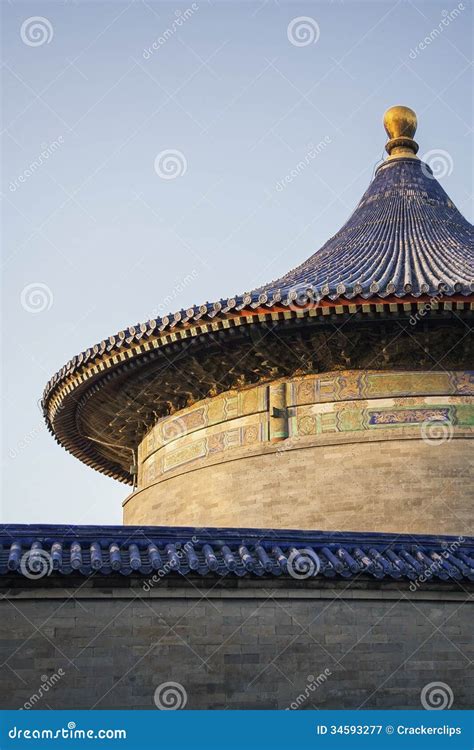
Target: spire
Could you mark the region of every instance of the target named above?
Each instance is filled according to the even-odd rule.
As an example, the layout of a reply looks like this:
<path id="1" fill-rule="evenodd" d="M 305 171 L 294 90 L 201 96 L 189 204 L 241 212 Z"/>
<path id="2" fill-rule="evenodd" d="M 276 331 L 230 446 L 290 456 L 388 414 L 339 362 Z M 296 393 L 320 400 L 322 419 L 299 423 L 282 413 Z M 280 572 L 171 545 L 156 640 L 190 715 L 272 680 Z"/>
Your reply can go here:
<path id="1" fill-rule="evenodd" d="M 385 147 L 386 150 L 389 155 L 386 159 L 391 159 L 400 157 L 409 158 L 417 158 L 418 144 L 412 139 L 417 129 L 417 120 L 416 113 L 407 106 L 397 105 L 390 108 L 385 112 L 384 119 L 384 126 L 389 139 Z"/>
<path id="2" fill-rule="evenodd" d="M 460 213 L 433 175 L 431 168 L 416 156 L 418 145 L 414 140 L 418 119 L 412 109 L 399 105 L 389 108 L 384 116 L 384 125 L 389 139 L 386 145 L 388 156 L 378 167 L 373 180 L 344 226 L 317 251 L 299 266 L 278 279 L 253 291 L 252 295 L 264 294 L 271 300 L 276 295 L 284 302 L 300 296 L 304 301 L 309 289 L 314 298 L 379 298 L 429 295 L 433 297 L 442 289 L 444 295 L 471 295 L 474 289 L 473 248 L 472 227 Z"/>

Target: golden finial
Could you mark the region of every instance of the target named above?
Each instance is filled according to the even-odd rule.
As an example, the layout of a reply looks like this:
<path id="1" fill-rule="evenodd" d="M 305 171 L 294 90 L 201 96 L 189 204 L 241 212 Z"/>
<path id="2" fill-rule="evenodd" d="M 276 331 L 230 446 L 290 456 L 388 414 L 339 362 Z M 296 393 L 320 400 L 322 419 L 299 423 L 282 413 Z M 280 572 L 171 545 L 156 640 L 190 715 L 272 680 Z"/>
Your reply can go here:
<path id="1" fill-rule="evenodd" d="M 384 126 L 389 139 L 385 147 L 389 155 L 389 158 L 402 157 L 417 158 L 418 145 L 413 139 L 417 126 L 417 120 L 416 113 L 410 108 L 405 106 L 397 105 L 390 108 L 385 112 L 384 119 Z"/>

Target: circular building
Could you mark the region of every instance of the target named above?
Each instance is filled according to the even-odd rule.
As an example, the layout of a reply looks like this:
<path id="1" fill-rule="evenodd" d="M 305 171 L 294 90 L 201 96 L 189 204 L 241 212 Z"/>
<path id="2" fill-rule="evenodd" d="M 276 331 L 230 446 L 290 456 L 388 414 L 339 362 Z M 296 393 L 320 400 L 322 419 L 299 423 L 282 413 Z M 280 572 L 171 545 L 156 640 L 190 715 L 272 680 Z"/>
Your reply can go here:
<path id="1" fill-rule="evenodd" d="M 416 115 L 410 108 L 396 106 L 386 112 L 387 155 L 348 221 L 324 246 L 283 277 L 247 293 L 190 308 L 128 328 L 75 356 L 47 384 L 42 401 L 47 424 L 57 441 L 86 464 L 134 488 L 123 504 L 125 524 L 287 529 L 462 534 L 472 520 L 472 427 L 474 423 L 471 322 L 474 297 L 474 252 L 472 228 L 436 180 L 429 166 L 417 158 Z"/>

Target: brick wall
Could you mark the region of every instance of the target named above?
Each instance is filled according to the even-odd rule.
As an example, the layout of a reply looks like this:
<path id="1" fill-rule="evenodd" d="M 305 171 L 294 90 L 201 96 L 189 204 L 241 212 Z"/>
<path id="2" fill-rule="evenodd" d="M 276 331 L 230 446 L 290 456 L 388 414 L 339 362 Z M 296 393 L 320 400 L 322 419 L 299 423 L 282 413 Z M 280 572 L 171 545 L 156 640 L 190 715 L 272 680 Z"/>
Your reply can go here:
<path id="1" fill-rule="evenodd" d="M 474 457 L 469 441 L 474 435 L 474 382 L 470 373 L 461 371 L 393 371 L 349 370 L 284 379 L 230 391 L 198 402 L 157 422 L 146 434 L 138 447 L 138 490 L 124 502 L 124 524 L 288 528 L 395 532 L 463 534 L 471 521 L 471 485 Z"/>
<path id="2" fill-rule="evenodd" d="M 376 435 L 366 432 L 327 436 L 309 436 L 290 443 L 262 444 L 257 448 L 235 449 L 231 460 L 209 458 L 189 467 L 170 474 L 129 497 L 124 506 L 124 524 L 161 525 L 288 528 L 430 534 L 465 534 L 472 524 L 472 490 L 470 478 L 474 469 L 474 454 L 468 431 L 456 433 L 449 441 L 431 444 L 420 439 L 419 428 L 398 428 L 395 435 L 390 429 L 378 431 Z"/>
<path id="3" fill-rule="evenodd" d="M 298 702 L 301 708 L 420 708 L 420 690 L 430 682 L 443 681 L 454 693 L 453 708 L 469 708 L 474 692 L 467 661 L 474 658 L 468 595 L 458 587 L 412 592 L 402 586 L 373 584 L 312 588 L 310 584 L 289 589 L 281 582 L 238 582 L 204 590 L 165 583 L 145 593 L 139 581 L 130 586 L 126 578 L 112 586 L 98 578 L 95 585 L 81 581 L 71 597 L 74 584 L 68 582 L 68 593 L 49 579 L 48 588 L 11 589 L 0 603 L 0 641 L 2 669 L 0 696 L 2 708 L 16 709 L 32 701 L 35 708 L 155 709 L 154 692 L 159 685 L 171 681 L 182 684 L 186 692 L 188 709 L 258 708 L 283 709 Z M 59 674 L 59 679 L 38 699 L 41 683 Z"/>

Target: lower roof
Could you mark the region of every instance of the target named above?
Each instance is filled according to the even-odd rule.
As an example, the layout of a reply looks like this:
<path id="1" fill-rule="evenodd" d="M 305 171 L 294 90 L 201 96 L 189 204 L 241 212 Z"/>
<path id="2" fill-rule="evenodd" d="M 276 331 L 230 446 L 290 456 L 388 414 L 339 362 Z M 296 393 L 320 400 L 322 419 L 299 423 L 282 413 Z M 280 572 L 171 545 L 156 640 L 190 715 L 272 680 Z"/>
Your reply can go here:
<path id="1" fill-rule="evenodd" d="M 335 578 L 342 579 L 365 578 L 383 580 L 403 579 L 413 581 L 474 581 L 474 537 L 430 536 L 353 532 L 332 532 L 291 530 L 129 526 L 5 525 L 0 528 L 0 576 L 21 576 L 41 586 L 48 585 L 48 579 L 58 575 L 153 576 L 158 578 L 193 575 L 219 577 L 268 577 L 281 576 L 298 580 Z"/>
<path id="2" fill-rule="evenodd" d="M 81 356 L 55 376 L 46 389 L 43 406 L 48 428 L 63 447 L 89 466 L 129 485 L 134 484 L 131 468 L 139 444 L 145 435 L 160 419 L 220 393 L 298 375 L 350 370 L 431 370 L 435 361 L 442 362 L 443 369 L 465 370 L 473 359 L 473 342 L 465 334 L 473 316 L 474 302 L 458 296 L 449 299 L 408 301 L 401 302 L 392 297 L 378 304 L 353 299 L 354 304 L 319 303 L 315 307 L 309 304 L 297 309 L 271 308 L 264 305 L 224 318 L 218 313 L 193 325 L 166 330 L 149 329 L 115 337 Z"/>

